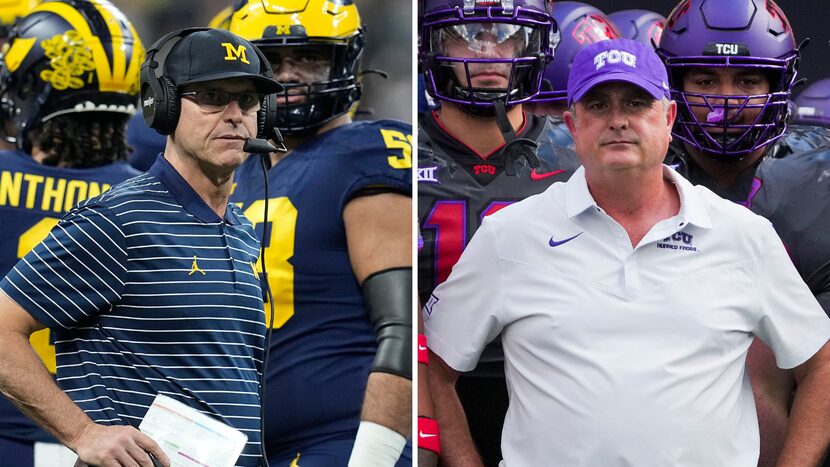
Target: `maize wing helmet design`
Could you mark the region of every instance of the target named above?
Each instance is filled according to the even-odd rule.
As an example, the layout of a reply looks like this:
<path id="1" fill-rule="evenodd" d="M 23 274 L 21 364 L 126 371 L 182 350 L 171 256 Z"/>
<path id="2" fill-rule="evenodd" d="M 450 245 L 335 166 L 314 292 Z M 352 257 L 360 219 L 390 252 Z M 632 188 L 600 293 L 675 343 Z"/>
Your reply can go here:
<path id="1" fill-rule="evenodd" d="M 352 0 L 249 0 L 234 13 L 231 20 L 230 31 L 250 41 L 258 47 L 271 59 L 281 48 L 302 46 L 312 48 L 329 58 L 330 68 L 328 79 L 309 83 L 282 82 L 286 89 L 277 96 L 277 125 L 280 130 L 289 134 L 303 133 L 314 129 L 348 112 L 361 96 L 361 87 L 358 80 L 365 35 L 357 8 Z M 305 97 L 300 103 L 290 103 L 288 95 L 300 95 Z"/>
<path id="2" fill-rule="evenodd" d="M 819 125 L 826 127 L 830 127 L 830 78 L 825 78 L 811 84 L 803 90 L 795 100 L 798 107 L 795 122 L 804 124 Z"/>
<path id="3" fill-rule="evenodd" d="M 659 44 L 666 18 L 658 13 L 648 10 L 632 9 L 630 10 L 623 10 L 611 13 L 608 17 L 620 32 L 622 37 L 638 41 L 650 45 L 654 45 Z"/>
<path id="4" fill-rule="evenodd" d="M 493 109 L 493 103 L 499 101 L 508 106 L 528 101 L 540 91 L 544 67 L 553 57 L 553 51 L 559 39 L 558 29 L 550 14 L 550 0 L 421 0 L 419 4 L 419 59 L 423 67 L 427 92 L 436 99 L 451 102 L 468 108 Z M 507 76 L 507 86 L 503 88 L 477 87 L 472 83 L 476 70 L 498 72 Z M 462 56 L 453 56 L 447 49 L 454 43 L 464 44 L 467 50 Z M 514 49 L 508 53 L 502 53 L 506 46 Z"/>
<path id="5" fill-rule="evenodd" d="M 788 102 L 797 72 L 799 53 L 790 24 L 777 4 L 771 0 L 682 0 L 669 15 L 657 50 L 667 67 L 673 99 L 678 102 L 678 115 L 673 131 L 674 136 L 685 143 L 715 157 L 722 158 L 740 158 L 783 137 L 789 115 Z M 685 92 L 682 87 L 684 74 L 693 68 L 734 67 L 762 71 L 769 77 L 770 93 L 750 96 L 731 96 Z M 695 108 L 707 115 L 703 120 L 695 116 Z M 754 119 L 747 115 L 758 110 L 758 116 Z"/>
<path id="6" fill-rule="evenodd" d="M 12 32 L 8 48 L 0 66 L 0 98 L 6 111 L 4 117 L 10 119 L 15 127 L 18 145 L 22 148 L 28 132 L 42 122 L 59 115 L 76 112 L 99 111 L 134 114 L 139 90 L 139 69 L 144 57 L 143 46 L 133 26 L 121 12 L 105 0 L 74 0 L 65 2 L 45 2 L 19 21 Z"/>
<path id="7" fill-rule="evenodd" d="M 41 0 L 0 0 L 0 37 L 7 38 L 13 26 L 17 19 L 24 16 L 41 3 Z"/>
<path id="8" fill-rule="evenodd" d="M 590 5 L 581 2 L 567 1 L 554 3 L 551 14 L 559 26 L 561 37 L 553 59 L 544 70 L 544 78 L 550 87 L 541 92 L 533 100 L 537 102 L 553 102 L 565 104 L 567 100 L 567 88 L 568 78 L 573 60 L 577 53 L 587 45 L 604 40 L 622 37 L 615 26 L 602 11 Z"/>

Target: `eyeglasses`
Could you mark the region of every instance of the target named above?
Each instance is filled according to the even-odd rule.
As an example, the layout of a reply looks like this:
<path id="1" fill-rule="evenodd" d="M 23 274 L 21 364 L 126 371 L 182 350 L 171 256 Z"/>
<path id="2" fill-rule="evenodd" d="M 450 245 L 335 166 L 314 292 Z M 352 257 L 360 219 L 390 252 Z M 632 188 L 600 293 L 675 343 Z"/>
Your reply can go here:
<path id="1" fill-rule="evenodd" d="M 200 91 L 184 92 L 179 95 L 184 98 L 192 98 L 193 101 L 202 108 L 211 112 L 217 112 L 222 111 L 227 107 L 231 100 L 237 101 L 242 112 L 246 113 L 259 110 L 264 95 L 259 93 L 252 92 L 240 93 L 232 93 L 221 91 L 214 91 Z"/>

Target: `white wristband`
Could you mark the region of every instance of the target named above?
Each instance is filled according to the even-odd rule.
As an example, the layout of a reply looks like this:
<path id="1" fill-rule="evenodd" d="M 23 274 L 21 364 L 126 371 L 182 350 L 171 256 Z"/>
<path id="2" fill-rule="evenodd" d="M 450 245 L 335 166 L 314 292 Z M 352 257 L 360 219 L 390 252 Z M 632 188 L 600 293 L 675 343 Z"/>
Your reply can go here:
<path id="1" fill-rule="evenodd" d="M 373 422 L 361 421 L 347 467 L 394 467 L 406 443 L 406 439 L 402 435 L 391 429 Z"/>

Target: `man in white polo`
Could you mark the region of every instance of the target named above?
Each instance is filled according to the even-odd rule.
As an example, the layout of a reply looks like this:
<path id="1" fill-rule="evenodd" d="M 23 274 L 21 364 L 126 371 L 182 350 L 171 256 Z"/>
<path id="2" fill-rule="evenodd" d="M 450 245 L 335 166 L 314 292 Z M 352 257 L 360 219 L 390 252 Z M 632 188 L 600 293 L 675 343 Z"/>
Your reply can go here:
<path id="1" fill-rule="evenodd" d="M 486 218 L 447 280 L 437 288 L 423 310 L 431 353 L 430 389 L 451 394 L 458 373 L 474 369 L 482 347 L 501 333 L 511 401 L 502 434 L 503 467 L 547 466 L 588 467 L 713 466 L 756 467 L 759 449 L 758 423 L 745 363 L 746 352 L 756 334 L 775 351 L 778 366 L 795 369 L 799 383 L 780 466 L 816 466 L 830 441 L 830 424 L 830 344 L 830 321 L 796 272 L 770 222 L 687 181 L 663 164 L 677 107 L 669 98 L 665 69 L 651 47 L 624 38 L 589 45 L 575 57 L 568 84 L 569 111 L 564 116 L 583 166 L 568 180 Z M 434 407 L 439 417 L 452 416 L 456 408 L 448 401 Z"/>

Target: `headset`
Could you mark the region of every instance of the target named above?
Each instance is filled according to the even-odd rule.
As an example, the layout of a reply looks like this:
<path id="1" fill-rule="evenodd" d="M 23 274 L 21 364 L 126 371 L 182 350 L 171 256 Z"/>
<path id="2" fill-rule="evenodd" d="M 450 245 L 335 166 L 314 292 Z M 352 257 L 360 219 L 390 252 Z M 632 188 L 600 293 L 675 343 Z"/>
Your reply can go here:
<path id="1" fill-rule="evenodd" d="M 177 86 L 169 77 L 164 75 L 165 64 L 167 57 L 176 44 L 191 33 L 213 29 L 204 27 L 193 27 L 167 34 L 153 44 L 146 52 L 146 58 L 140 72 L 142 105 L 144 118 L 146 125 L 164 135 L 170 135 L 176 128 L 180 113 L 180 94 Z M 276 94 L 266 94 L 257 113 L 257 133 L 256 138 L 280 140 L 274 130 L 277 125 L 277 102 Z M 271 79 L 275 79 L 269 61 L 261 51 L 254 45 L 260 64 L 260 74 Z"/>

